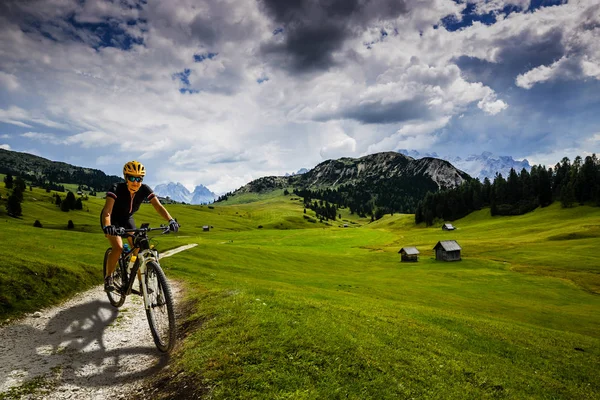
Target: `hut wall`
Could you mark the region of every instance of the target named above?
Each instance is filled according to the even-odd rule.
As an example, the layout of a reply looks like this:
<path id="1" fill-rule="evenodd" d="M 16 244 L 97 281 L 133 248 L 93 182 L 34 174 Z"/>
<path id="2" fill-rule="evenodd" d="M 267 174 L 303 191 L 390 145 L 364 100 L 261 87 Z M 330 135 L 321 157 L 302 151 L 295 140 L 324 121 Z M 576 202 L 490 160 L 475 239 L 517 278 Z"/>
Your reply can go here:
<path id="1" fill-rule="evenodd" d="M 445 252 L 441 246 L 436 249 L 436 259 L 439 260 L 444 260 L 445 258 Z"/>
<path id="2" fill-rule="evenodd" d="M 460 251 L 453 251 L 447 252 L 441 247 L 440 247 L 436 249 L 436 260 L 451 261 L 456 261 L 461 260 L 461 258 Z"/>

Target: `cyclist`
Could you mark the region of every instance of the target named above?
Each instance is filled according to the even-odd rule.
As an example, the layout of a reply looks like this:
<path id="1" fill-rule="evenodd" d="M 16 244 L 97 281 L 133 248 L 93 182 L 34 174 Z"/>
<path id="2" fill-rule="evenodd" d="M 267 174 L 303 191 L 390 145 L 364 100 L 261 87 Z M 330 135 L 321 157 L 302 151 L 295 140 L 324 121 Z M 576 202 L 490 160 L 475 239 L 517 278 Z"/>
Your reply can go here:
<path id="1" fill-rule="evenodd" d="M 107 192 L 105 205 L 101 213 L 100 220 L 102 229 L 110 243 L 112 250 L 107 260 L 106 273 L 104 287 L 107 292 L 114 289 L 112 276 L 123 249 L 122 238 L 117 235 L 118 228 L 132 229 L 136 228 L 133 214 L 137 211 L 144 200 L 149 200 L 158 214 L 168 221 L 170 231 L 178 232 L 179 225 L 176 221 L 163 206 L 148 185 L 142 183 L 146 173 L 145 168 L 140 162 L 134 160 L 126 163 L 123 168 L 125 183 L 116 184 Z M 132 239 L 128 238 L 131 246 L 133 246 Z"/>

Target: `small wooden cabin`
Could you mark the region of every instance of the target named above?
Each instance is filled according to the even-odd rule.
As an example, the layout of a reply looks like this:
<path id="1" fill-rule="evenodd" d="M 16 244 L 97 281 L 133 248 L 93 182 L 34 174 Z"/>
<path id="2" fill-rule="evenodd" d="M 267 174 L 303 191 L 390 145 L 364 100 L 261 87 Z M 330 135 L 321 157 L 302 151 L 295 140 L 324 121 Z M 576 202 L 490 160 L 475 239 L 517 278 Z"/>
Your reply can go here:
<path id="1" fill-rule="evenodd" d="M 401 262 L 417 262 L 418 260 L 418 256 L 420 253 L 416 247 L 404 247 L 400 249 L 398 253 L 402 254 L 401 255 Z"/>
<path id="2" fill-rule="evenodd" d="M 461 261 L 461 251 L 462 249 L 458 243 L 454 240 L 446 240 L 444 241 L 439 241 L 433 249 L 436 255 L 436 260 L 449 261 Z"/>
<path id="3" fill-rule="evenodd" d="M 203 226 L 203 231 L 207 232 L 208 230 L 209 232 L 209 226 Z"/>
<path id="4" fill-rule="evenodd" d="M 456 228 L 450 223 L 444 223 L 442 226 L 442 230 L 446 230 L 450 231 L 451 230 L 455 230 Z"/>

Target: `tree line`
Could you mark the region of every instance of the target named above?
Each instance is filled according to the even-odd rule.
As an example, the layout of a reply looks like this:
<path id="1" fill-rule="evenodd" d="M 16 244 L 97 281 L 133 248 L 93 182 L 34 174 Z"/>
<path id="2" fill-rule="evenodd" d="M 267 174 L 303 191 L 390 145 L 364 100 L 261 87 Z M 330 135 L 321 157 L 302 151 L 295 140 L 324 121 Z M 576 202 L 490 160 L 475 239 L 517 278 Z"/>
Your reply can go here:
<path id="1" fill-rule="evenodd" d="M 436 190 L 437 186 L 433 181 L 429 182 L 423 179 L 413 179 L 405 177 L 398 177 L 379 181 L 376 186 L 365 182 L 360 182 L 356 184 L 347 184 L 334 188 L 318 189 L 314 190 L 306 189 L 295 189 L 294 193 L 304 198 L 305 206 L 313 203 L 312 209 L 314 209 L 313 199 L 320 200 L 339 208 L 348 208 L 351 214 L 355 214 L 363 218 L 371 216 L 372 220 L 381 218 L 384 214 L 405 213 L 414 213 L 420 199 L 430 191 Z"/>
<path id="2" fill-rule="evenodd" d="M 24 201 L 23 194 L 26 188 L 26 181 L 20 176 L 14 178 L 11 174 L 7 174 L 4 178 L 5 188 L 11 191 L 6 201 L 6 209 L 8 216 L 17 217 L 23 216 L 21 203 Z M 82 200 L 87 200 L 87 196 L 76 198 L 73 192 L 68 191 L 65 199 L 62 199 L 58 193 L 53 194 L 53 203 L 63 211 L 67 212 L 71 210 L 83 210 L 83 205 Z M 28 190 L 32 190 L 32 185 L 30 185 Z M 45 191 L 50 192 L 48 188 Z"/>
<path id="3" fill-rule="evenodd" d="M 428 192 L 415 210 L 415 223 L 424 222 L 428 225 L 432 225 L 436 219 L 453 220 L 461 218 L 476 210 L 489 206 L 491 215 L 520 215 L 533 210 L 539 206 L 545 207 L 559 200 L 563 207 L 571 207 L 576 204 L 593 204 L 600 207 L 600 162 L 594 153 L 584 159 L 577 155 L 572 164 L 569 158 L 565 157 L 551 169 L 541 165 L 533 166 L 530 173 L 524 168 L 519 174 L 512 168 L 506 179 L 498 173 L 492 182 L 486 178 L 483 183 L 477 180 L 468 181 L 453 189 L 436 192 Z"/>

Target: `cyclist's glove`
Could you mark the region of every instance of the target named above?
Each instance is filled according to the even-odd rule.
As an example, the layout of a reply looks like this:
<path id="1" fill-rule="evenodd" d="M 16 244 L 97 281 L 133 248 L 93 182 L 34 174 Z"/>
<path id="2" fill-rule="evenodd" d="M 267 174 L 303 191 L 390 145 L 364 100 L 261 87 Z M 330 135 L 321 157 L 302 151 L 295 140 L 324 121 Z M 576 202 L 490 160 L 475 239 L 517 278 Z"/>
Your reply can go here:
<path id="1" fill-rule="evenodd" d="M 179 225 L 175 219 L 171 219 L 170 221 L 169 219 L 169 230 L 173 232 L 178 232 L 179 226 Z"/>
<path id="2" fill-rule="evenodd" d="M 104 226 L 103 230 L 106 235 L 115 236 L 117 236 L 117 227 L 114 225 Z"/>

